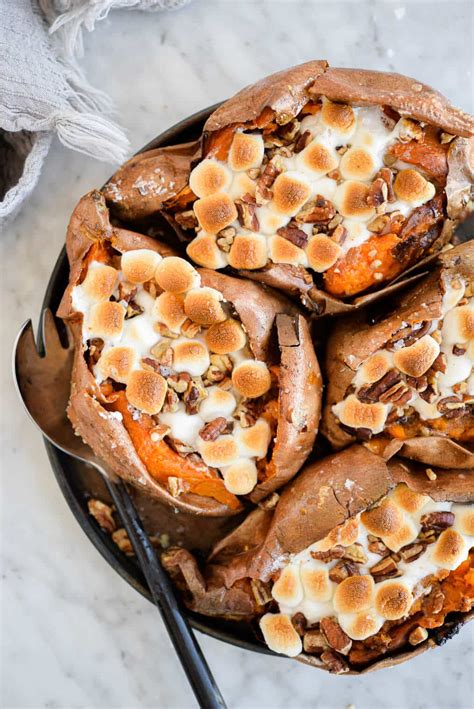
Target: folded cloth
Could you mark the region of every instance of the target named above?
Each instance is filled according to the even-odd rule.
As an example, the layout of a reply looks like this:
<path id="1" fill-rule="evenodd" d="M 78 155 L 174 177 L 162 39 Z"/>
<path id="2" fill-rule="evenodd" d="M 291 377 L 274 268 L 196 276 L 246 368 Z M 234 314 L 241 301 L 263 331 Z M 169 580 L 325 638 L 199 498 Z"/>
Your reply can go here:
<path id="1" fill-rule="evenodd" d="M 103 115 L 112 113 L 113 105 L 107 95 L 91 86 L 87 81 L 76 59 L 82 54 L 82 27 L 92 31 L 96 21 L 102 19 L 114 8 L 153 10 L 176 9 L 186 4 L 190 0 L 14 0 L 0 0 L 0 227 L 15 214 L 36 185 L 54 133 L 64 145 L 106 162 L 121 163 L 126 157 L 130 146 L 123 130 Z"/>

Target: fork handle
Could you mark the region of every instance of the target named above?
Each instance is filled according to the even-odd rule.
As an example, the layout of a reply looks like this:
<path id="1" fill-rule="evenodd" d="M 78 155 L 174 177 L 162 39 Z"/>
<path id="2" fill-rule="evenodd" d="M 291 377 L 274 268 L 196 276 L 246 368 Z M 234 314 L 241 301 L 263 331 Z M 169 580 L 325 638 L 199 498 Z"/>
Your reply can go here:
<path id="1" fill-rule="evenodd" d="M 155 604 L 159 610 L 168 632 L 200 707 L 207 709 L 227 708 L 187 618 L 181 610 L 174 588 L 167 573 L 164 569 L 142 525 L 137 511 L 124 483 L 120 480 L 113 481 L 104 476 L 108 489 L 126 530 L 139 561 Z"/>

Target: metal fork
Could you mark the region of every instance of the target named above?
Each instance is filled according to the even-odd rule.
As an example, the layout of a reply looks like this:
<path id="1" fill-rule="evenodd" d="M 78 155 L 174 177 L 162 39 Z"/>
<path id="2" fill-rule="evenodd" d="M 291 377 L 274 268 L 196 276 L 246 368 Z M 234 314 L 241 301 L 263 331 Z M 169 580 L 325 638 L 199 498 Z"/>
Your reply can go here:
<path id="1" fill-rule="evenodd" d="M 69 397 L 73 354 L 73 348 L 69 337 L 68 347 L 63 346 L 57 330 L 54 317 L 50 310 L 46 309 L 42 313 L 41 330 L 42 352 L 38 352 L 35 342 L 31 320 L 27 321 L 20 330 L 13 352 L 13 363 L 14 377 L 18 393 L 30 417 L 50 442 L 64 452 L 94 467 L 104 478 L 106 485 L 135 551 L 155 604 L 158 608 L 182 665 L 200 706 L 212 709 L 226 706 L 187 619 L 181 610 L 174 588 L 155 551 L 144 529 L 125 484 L 111 471 L 75 433 L 66 415 L 66 410 Z"/>

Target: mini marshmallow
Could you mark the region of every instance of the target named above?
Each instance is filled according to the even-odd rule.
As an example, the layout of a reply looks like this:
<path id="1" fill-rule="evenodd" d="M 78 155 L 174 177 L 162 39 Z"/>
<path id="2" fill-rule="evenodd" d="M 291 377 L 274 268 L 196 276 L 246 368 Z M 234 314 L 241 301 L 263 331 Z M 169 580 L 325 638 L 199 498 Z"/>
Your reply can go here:
<path id="1" fill-rule="evenodd" d="M 201 325 L 208 326 L 224 321 L 226 316 L 221 304 L 223 297 L 221 293 L 214 288 L 206 287 L 190 290 L 186 295 L 184 302 L 184 312 L 192 321 Z"/>
<path id="2" fill-rule="evenodd" d="M 382 540 L 387 547 L 392 551 L 396 552 L 403 547 L 413 542 L 418 537 L 418 528 L 410 518 L 406 518 L 402 525 L 393 532 L 382 536 Z"/>
<path id="3" fill-rule="evenodd" d="M 463 534 L 470 536 L 474 536 L 474 504 L 468 505 L 455 504 L 451 510 L 455 515 L 454 529 Z"/>
<path id="4" fill-rule="evenodd" d="M 338 186 L 335 192 L 333 200 L 334 204 L 339 212 L 345 217 L 358 221 L 365 222 L 372 218 L 375 213 L 374 207 L 370 206 L 367 201 L 369 193 L 369 187 L 364 183 L 351 180 L 347 180 Z"/>
<path id="5" fill-rule="evenodd" d="M 84 292 L 89 299 L 95 302 L 103 300 L 108 300 L 114 291 L 117 281 L 118 275 L 118 271 L 112 267 L 98 262 L 94 262 L 89 265 L 87 273 L 81 285 Z"/>
<path id="6" fill-rule="evenodd" d="M 331 599 L 333 590 L 333 585 L 329 579 L 328 571 L 327 567 L 319 565 L 316 561 L 311 560 L 301 565 L 300 573 L 301 575 L 301 581 L 303 586 L 305 599 L 314 602 L 327 602 Z"/>
<path id="7" fill-rule="evenodd" d="M 311 187 L 309 181 L 299 173 L 290 171 L 279 174 L 273 185 L 273 200 L 271 204 L 273 209 L 279 214 L 286 216 L 295 216 L 311 195 Z"/>
<path id="8" fill-rule="evenodd" d="M 158 264 L 162 261 L 162 257 L 157 253 L 150 249 L 137 249 L 123 253 L 121 259 L 121 268 L 124 278 L 129 282 L 135 284 L 142 284 L 152 279 Z"/>
<path id="9" fill-rule="evenodd" d="M 176 411 L 170 412 L 161 412 L 159 416 L 159 422 L 169 427 L 170 431 L 169 433 L 170 437 L 174 438 L 190 446 L 194 446 L 196 440 L 203 425 L 203 421 L 201 415 L 189 414 L 186 412 L 184 404 L 180 402 Z"/>
<path id="10" fill-rule="evenodd" d="M 320 113 L 320 117 L 322 124 L 348 139 L 354 132 L 356 124 L 356 119 L 353 109 L 349 105 L 342 103 L 336 103 L 328 100 L 323 102 L 322 108 Z"/>
<path id="11" fill-rule="evenodd" d="M 128 383 L 125 391 L 126 397 L 130 404 L 144 413 L 152 415 L 159 413 L 163 405 L 167 389 L 167 385 L 166 381 L 161 375 L 153 371 L 135 370 L 130 374 Z"/>
<path id="12" fill-rule="evenodd" d="M 237 210 L 235 204 L 227 194 L 223 193 L 217 193 L 198 200 L 193 204 L 194 212 L 202 229 L 211 234 L 216 234 L 223 229 L 228 226 L 237 219 Z"/>
<path id="13" fill-rule="evenodd" d="M 431 499 L 428 495 L 418 493 L 412 490 L 404 483 L 398 485 L 391 495 L 392 499 L 406 512 L 413 515 L 421 511 L 423 508 Z"/>
<path id="14" fill-rule="evenodd" d="M 339 156 L 335 150 L 324 145 L 316 139 L 307 145 L 304 150 L 297 154 L 296 161 L 299 169 L 311 178 L 316 179 L 325 175 L 338 167 L 339 161 Z"/>
<path id="15" fill-rule="evenodd" d="M 251 134 L 238 131 L 235 134 L 230 148 L 228 162 L 231 169 L 235 171 L 245 171 L 250 169 L 260 167 L 264 154 L 264 142 L 261 134 Z"/>
<path id="16" fill-rule="evenodd" d="M 245 398 L 258 398 L 267 392 L 271 386 L 271 375 L 265 363 L 260 361 L 250 360 L 244 360 L 233 369 L 232 376 L 232 383 L 235 389 Z"/>
<path id="17" fill-rule="evenodd" d="M 241 326 L 237 320 L 230 318 L 213 325 L 205 332 L 205 340 L 207 345 L 212 352 L 223 355 L 238 351 L 245 346 L 247 339 L 245 334 Z"/>
<path id="18" fill-rule="evenodd" d="M 295 265 L 307 265 L 307 258 L 304 251 L 287 239 L 278 235 L 270 237 L 268 241 L 269 253 L 269 258 L 275 263 L 283 263 Z"/>
<path id="19" fill-rule="evenodd" d="M 235 237 L 228 255 L 229 264 L 236 269 L 254 270 L 264 267 L 267 262 L 267 246 L 265 237 L 260 234 L 252 233 L 246 234 L 239 234 Z"/>
<path id="20" fill-rule="evenodd" d="M 356 517 L 348 519 L 343 525 L 339 525 L 330 532 L 325 539 L 328 540 L 327 550 L 333 547 L 334 545 L 339 544 L 343 546 L 349 546 L 353 544 L 357 541 L 359 534 L 359 523 Z"/>
<path id="21" fill-rule="evenodd" d="M 234 175 L 232 183 L 228 191 L 230 198 L 235 201 L 237 199 L 247 194 L 254 196 L 256 191 L 256 183 L 244 172 L 239 172 Z"/>
<path id="22" fill-rule="evenodd" d="M 225 486 L 228 491 L 236 495 L 245 495 L 250 493 L 254 488 L 257 482 L 257 467 L 253 461 L 246 459 L 240 458 L 232 465 L 222 470 L 223 477 Z"/>
<path id="23" fill-rule="evenodd" d="M 414 377 L 419 377 L 426 373 L 440 353 L 440 345 L 429 335 L 425 335 L 410 346 L 401 349 L 394 352 L 393 357 L 394 364 L 399 370 L 408 375 Z"/>
<path id="24" fill-rule="evenodd" d="M 309 265 L 316 272 L 321 273 L 333 266 L 342 254 L 342 248 L 332 239 L 324 235 L 317 234 L 309 238 L 305 251 Z"/>
<path id="25" fill-rule="evenodd" d="M 200 234 L 196 238 L 191 241 L 186 248 L 186 252 L 191 259 L 196 263 L 201 266 L 216 270 L 224 268 L 227 264 L 227 260 L 224 253 L 218 248 L 216 241 L 216 235 Z"/>
<path id="26" fill-rule="evenodd" d="M 237 422 L 234 427 L 234 436 L 239 450 L 239 454 L 243 457 L 254 457 L 261 460 L 266 455 L 271 438 L 271 430 L 267 421 L 260 417 L 253 426 L 242 428 Z"/>
<path id="27" fill-rule="evenodd" d="M 205 423 L 209 422 L 218 417 L 223 417 L 227 419 L 231 417 L 237 405 L 236 399 L 230 391 L 226 391 L 217 386 L 212 386 L 206 389 L 208 396 L 201 402 L 199 409 L 199 414 Z"/>
<path id="28" fill-rule="evenodd" d="M 465 343 L 474 339 L 474 299 L 469 304 L 458 306 L 446 314 L 443 321 L 442 334 L 443 344 L 454 344 Z"/>
<path id="29" fill-rule="evenodd" d="M 395 534 L 403 525 L 405 521 L 405 516 L 401 509 L 391 499 L 384 499 L 379 505 L 361 513 L 361 521 L 371 534 L 382 537 L 383 536 Z"/>
<path id="30" fill-rule="evenodd" d="M 377 171 L 377 167 L 372 156 L 368 151 L 361 148 L 351 147 L 342 157 L 339 168 L 340 173 L 343 178 L 347 180 L 354 180 L 367 181 L 372 179 Z"/>
<path id="31" fill-rule="evenodd" d="M 184 309 L 184 296 L 180 294 L 168 292 L 165 291 L 156 298 L 153 308 L 153 314 L 159 322 L 164 323 L 172 332 L 179 332 L 181 327 L 187 316 Z"/>
<path id="32" fill-rule="evenodd" d="M 399 580 L 392 579 L 384 581 L 376 585 L 375 598 L 375 610 L 387 620 L 397 620 L 407 615 L 414 600 L 411 591 L 407 584 Z"/>
<path id="33" fill-rule="evenodd" d="M 440 535 L 433 548 L 431 558 L 435 564 L 444 569 L 454 570 L 459 566 L 466 557 L 468 552 L 468 548 L 466 542 L 461 534 L 453 529 L 446 529 Z"/>
<path id="34" fill-rule="evenodd" d="M 103 379 L 111 378 L 117 382 L 123 383 L 127 383 L 130 373 L 137 363 L 137 357 L 134 351 L 131 347 L 112 347 L 103 353 L 100 358 L 97 365 L 98 371 Z"/>
<path id="35" fill-rule="evenodd" d="M 176 293 L 183 293 L 192 288 L 196 288 L 200 286 L 200 276 L 194 267 L 182 258 L 173 256 L 170 256 L 163 259 L 159 264 L 155 272 L 155 278 L 159 286 L 165 291 Z"/>
<path id="36" fill-rule="evenodd" d="M 384 622 L 383 618 L 375 614 L 373 610 L 369 609 L 358 613 L 339 614 L 338 618 L 339 624 L 344 632 L 353 640 L 363 640 L 373 635 L 379 631 Z"/>
<path id="37" fill-rule="evenodd" d="M 173 368 L 177 373 L 186 372 L 192 376 L 201 376 L 208 369 L 210 362 L 208 350 L 200 340 L 187 339 L 185 340 L 172 341 L 171 346 L 174 352 L 173 361 Z"/>
<path id="38" fill-rule="evenodd" d="M 434 185 L 424 178 L 420 173 L 413 169 L 406 169 L 399 172 L 396 177 L 393 185 L 396 196 L 401 200 L 409 203 L 414 206 L 419 206 L 433 198 L 436 191 Z"/>
<path id="39" fill-rule="evenodd" d="M 358 369 L 354 382 L 356 386 L 360 386 L 364 384 L 369 384 L 377 382 L 380 379 L 392 368 L 392 361 L 389 353 L 385 350 L 381 350 L 368 358 Z"/>
<path id="40" fill-rule="evenodd" d="M 363 403 L 359 401 L 355 395 L 351 394 L 345 399 L 332 407 L 333 412 L 337 416 L 341 423 L 352 428 L 369 428 L 374 434 L 380 433 L 383 429 L 388 413 L 390 407 L 379 402 L 375 403 Z"/>
<path id="41" fill-rule="evenodd" d="M 191 171 L 189 179 L 189 185 L 194 194 L 199 198 L 207 197 L 221 191 L 226 191 L 230 186 L 232 179 L 232 173 L 225 165 L 211 158 L 203 160 Z"/>
<path id="42" fill-rule="evenodd" d="M 93 305 L 91 309 L 88 324 L 88 328 L 91 338 L 96 337 L 106 340 L 117 340 L 122 334 L 125 315 L 125 309 L 120 303 L 108 301 L 104 301 Z"/>
<path id="43" fill-rule="evenodd" d="M 206 465 L 219 468 L 232 465 L 236 463 L 239 457 L 237 445 L 232 435 L 223 435 L 212 441 L 205 441 L 201 438 L 198 438 L 197 447 L 202 458 Z"/>
<path id="44" fill-rule="evenodd" d="M 299 565 L 289 564 L 283 568 L 279 577 L 272 587 L 272 596 L 278 603 L 287 606 L 294 607 L 301 603 L 304 597 L 302 584 L 300 578 L 300 572 Z"/>
<path id="45" fill-rule="evenodd" d="M 371 575 L 356 575 L 347 578 L 337 585 L 334 595 L 333 602 L 334 607 L 337 613 L 352 613 L 365 610 L 372 605 L 375 584 Z"/>
<path id="46" fill-rule="evenodd" d="M 278 229 L 287 225 L 290 220 L 290 217 L 276 213 L 270 206 L 262 206 L 257 208 L 256 213 L 259 225 L 259 234 L 272 235 L 276 233 Z"/>
<path id="47" fill-rule="evenodd" d="M 283 614 L 273 614 L 267 613 L 261 619 L 259 624 L 266 644 L 272 650 L 277 653 L 291 657 L 295 657 L 302 652 L 302 642 L 300 637 L 293 626 L 289 617 Z"/>

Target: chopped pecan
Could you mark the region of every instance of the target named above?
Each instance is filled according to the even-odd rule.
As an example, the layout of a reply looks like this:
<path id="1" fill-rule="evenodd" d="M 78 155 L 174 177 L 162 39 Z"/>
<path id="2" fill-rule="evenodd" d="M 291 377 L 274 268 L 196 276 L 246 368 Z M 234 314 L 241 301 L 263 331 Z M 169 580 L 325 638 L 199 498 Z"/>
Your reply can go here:
<path id="1" fill-rule="evenodd" d="M 439 354 L 433 363 L 430 369 L 436 372 L 440 372 L 445 373 L 447 365 L 447 359 L 445 353 L 441 352 Z"/>
<path id="2" fill-rule="evenodd" d="M 299 612 L 292 616 L 291 621 L 293 626 L 300 637 L 303 637 L 305 633 L 307 625 L 307 620 L 303 613 Z"/>
<path id="3" fill-rule="evenodd" d="M 237 419 L 242 427 L 245 428 L 252 426 L 256 423 L 259 415 L 258 409 L 254 403 L 250 400 L 243 399 L 237 406 L 234 412 L 233 417 Z"/>
<path id="4" fill-rule="evenodd" d="M 437 395 L 435 390 L 432 384 L 428 384 L 424 390 L 419 391 L 419 395 L 422 399 L 428 403 L 432 403 L 436 398 Z"/>
<path id="5" fill-rule="evenodd" d="M 338 561 L 329 571 L 329 579 L 338 584 L 350 576 L 359 575 L 359 570 L 356 564 L 352 562 L 346 561 Z"/>
<path id="6" fill-rule="evenodd" d="M 183 401 L 185 405 L 186 414 L 196 414 L 198 411 L 199 405 L 203 399 L 208 395 L 201 381 L 197 378 L 193 378 L 188 384 L 185 392 L 183 396 Z"/>
<path id="7" fill-rule="evenodd" d="M 401 548 L 398 553 L 403 561 L 407 563 L 411 563 L 420 557 L 424 553 L 426 546 L 420 543 L 412 543 Z"/>
<path id="8" fill-rule="evenodd" d="M 433 529 L 429 529 L 427 530 L 423 530 L 419 533 L 418 537 L 418 541 L 426 545 L 434 543 L 436 541 L 437 535 L 436 531 Z M 434 480 L 429 476 L 428 474 L 429 480 Z M 435 473 L 432 471 L 435 476 L 437 477 Z M 430 468 L 426 470 L 431 470 Z"/>
<path id="9" fill-rule="evenodd" d="M 438 585 L 435 585 L 429 594 L 423 601 L 423 610 L 425 614 L 430 616 L 440 613 L 443 607 L 445 599 L 445 596 Z"/>
<path id="10" fill-rule="evenodd" d="M 116 524 L 113 515 L 113 508 L 97 499 L 90 499 L 87 504 L 89 513 L 93 516 L 102 529 L 110 534 L 114 532 L 116 528 Z"/>
<path id="11" fill-rule="evenodd" d="M 344 552 L 343 559 L 349 561 L 353 562 L 357 564 L 363 564 L 367 562 L 367 556 L 361 544 L 355 543 L 351 545 L 344 548 Z"/>
<path id="12" fill-rule="evenodd" d="M 279 228 L 276 233 L 281 236 L 300 248 L 304 248 L 308 242 L 308 235 L 304 231 L 300 229 L 296 226 L 289 225 L 289 226 Z"/>
<path id="13" fill-rule="evenodd" d="M 390 223 L 390 217 L 385 214 L 383 215 L 378 215 L 371 220 L 367 225 L 367 229 L 373 233 L 381 233 L 385 227 Z"/>
<path id="14" fill-rule="evenodd" d="M 168 378 L 168 386 L 172 389 L 178 394 L 183 394 L 187 389 L 191 381 L 191 377 L 187 372 L 182 372 L 182 373 L 170 375 Z"/>
<path id="15" fill-rule="evenodd" d="M 410 644 L 414 646 L 418 645 L 423 642 L 428 638 L 428 633 L 427 629 L 419 626 L 413 630 L 410 634 L 408 639 Z"/>
<path id="16" fill-rule="evenodd" d="M 406 376 L 406 380 L 407 384 L 417 391 L 420 392 L 426 390 L 428 386 L 428 380 L 426 375 L 422 375 L 418 377 Z"/>
<path id="17" fill-rule="evenodd" d="M 352 647 L 352 641 L 346 633 L 342 629 L 336 620 L 330 617 L 320 619 L 320 628 L 329 645 L 340 654 L 347 655 Z"/>
<path id="18" fill-rule="evenodd" d="M 157 442 L 161 441 L 164 437 L 168 435 L 170 431 L 170 427 L 164 424 L 159 423 L 150 430 L 150 438 L 153 442 Z"/>
<path id="19" fill-rule="evenodd" d="M 194 450 L 192 446 L 174 437 L 168 436 L 167 441 L 170 446 L 173 450 L 181 455 L 186 455 Z"/>
<path id="20" fill-rule="evenodd" d="M 104 345 L 104 340 L 97 338 L 93 338 L 89 341 L 88 354 L 88 359 L 89 365 L 95 365 L 98 361 L 101 355 Z"/>
<path id="21" fill-rule="evenodd" d="M 272 601 L 272 597 L 269 584 L 257 579 L 251 579 L 250 583 L 252 592 L 255 599 L 259 606 L 263 606 Z"/>
<path id="22" fill-rule="evenodd" d="M 170 476 L 167 480 L 167 488 L 170 493 L 174 498 L 178 498 L 181 494 L 187 491 L 188 487 L 185 481 L 181 478 Z"/>
<path id="23" fill-rule="evenodd" d="M 452 512 L 446 511 L 436 511 L 422 515 L 420 520 L 423 531 L 429 530 L 442 531 L 453 525 L 455 520 L 455 516 Z"/>
<path id="24" fill-rule="evenodd" d="M 334 230 L 331 235 L 331 239 L 337 243 L 337 244 L 342 245 L 346 239 L 348 233 L 346 228 L 339 223 Z"/>
<path id="25" fill-rule="evenodd" d="M 228 426 L 228 423 L 225 417 L 218 417 L 208 423 L 199 431 L 199 435 L 203 440 L 208 441 L 215 441 L 225 430 Z"/>
<path id="26" fill-rule="evenodd" d="M 411 345 L 418 339 L 427 334 L 431 326 L 430 321 L 424 321 L 413 325 L 406 325 L 393 335 L 391 339 L 387 343 L 386 347 L 390 350 L 394 350 Z"/>
<path id="27" fill-rule="evenodd" d="M 316 629 L 311 629 L 305 632 L 303 640 L 303 648 L 305 653 L 312 654 L 319 654 L 323 652 L 329 648 L 328 644 L 325 638 L 320 630 Z"/>
<path id="28" fill-rule="evenodd" d="M 305 223 L 311 223 L 326 224 L 331 221 L 336 214 L 336 210 L 332 203 L 321 195 L 316 195 L 315 198 L 311 199 L 296 216 L 297 221 Z"/>
<path id="29" fill-rule="evenodd" d="M 174 215 L 174 219 L 179 225 L 185 229 L 194 229 L 198 224 L 197 219 L 193 210 L 192 209 L 179 213 L 179 212 Z"/>
<path id="30" fill-rule="evenodd" d="M 390 555 L 390 550 L 386 546 L 378 537 L 368 534 L 368 548 L 371 553 L 374 553 L 383 557 Z"/>
<path id="31" fill-rule="evenodd" d="M 360 388 L 357 393 L 357 398 L 362 402 L 376 402 L 382 399 L 380 397 L 390 391 L 394 386 L 402 382 L 401 374 L 395 369 L 390 369 L 383 377 L 373 384 L 365 385 Z"/>
<path id="32" fill-rule="evenodd" d="M 345 548 L 340 545 L 336 545 L 330 549 L 326 551 L 311 551 L 310 553 L 311 557 L 315 559 L 326 563 L 335 559 L 339 559 L 343 557 L 345 552 Z"/>
<path id="33" fill-rule="evenodd" d="M 369 189 L 367 196 L 367 204 L 372 207 L 379 209 L 387 201 L 388 195 L 388 188 L 387 184 L 384 179 L 379 177 L 374 180 Z"/>
<path id="34" fill-rule="evenodd" d="M 393 187 L 393 176 L 394 178 L 392 171 L 388 167 L 384 167 L 378 173 L 377 177 L 383 180 L 387 186 L 387 201 L 392 204 L 396 199 L 395 193 Z"/>
<path id="35" fill-rule="evenodd" d="M 326 651 L 321 654 L 321 659 L 331 673 L 337 674 L 341 674 L 347 672 L 349 668 L 346 662 L 340 655 L 335 652 L 330 651 Z"/>
<path id="36" fill-rule="evenodd" d="M 145 369 L 156 371 L 164 377 L 169 377 L 171 374 L 171 368 L 162 364 L 155 359 L 150 357 L 144 357 L 141 361 L 141 366 Z"/>
<path id="37" fill-rule="evenodd" d="M 273 161 L 269 161 L 265 167 L 263 171 L 257 184 L 257 187 L 261 185 L 267 188 L 271 187 L 280 173 L 281 171 L 277 167 Z"/>
<path id="38" fill-rule="evenodd" d="M 162 410 L 165 413 L 174 413 L 178 410 L 179 406 L 179 398 L 176 392 L 169 388 L 168 387 L 165 397 L 165 401 Z"/>
<path id="39" fill-rule="evenodd" d="M 355 430 L 355 435 L 357 440 L 362 441 L 367 441 L 371 439 L 373 435 L 373 434 L 372 430 L 368 428 L 358 428 L 356 429 Z"/>
<path id="40" fill-rule="evenodd" d="M 127 305 L 125 316 L 125 319 L 128 320 L 133 318 L 143 313 L 144 312 L 144 308 L 137 304 L 134 300 L 130 300 Z"/>
<path id="41" fill-rule="evenodd" d="M 253 197 L 249 194 L 245 194 L 242 198 L 235 200 L 235 205 L 237 209 L 238 216 L 238 220 L 241 226 L 252 231 L 259 231 L 259 222 L 256 214 L 257 204 Z"/>
<path id="42" fill-rule="evenodd" d="M 187 318 L 181 326 L 181 330 L 182 334 L 189 338 L 194 338 L 201 330 L 201 325 L 192 321 L 191 319 Z"/>
<path id="43" fill-rule="evenodd" d="M 373 566 L 369 569 L 369 573 L 373 576 L 376 581 L 381 581 L 390 578 L 394 578 L 400 576 L 401 574 L 400 570 L 399 570 L 395 561 L 391 556 L 387 556 Z"/>
<path id="44" fill-rule="evenodd" d="M 169 346 L 171 342 L 167 339 L 164 339 L 152 348 L 151 349 L 151 354 L 157 359 L 159 363 L 167 367 L 171 367 L 173 363 L 173 359 L 174 355 L 173 349 Z"/>
<path id="45" fill-rule="evenodd" d="M 130 286 L 122 281 L 118 285 L 118 301 L 123 301 L 127 304 L 134 299 L 137 293 L 137 286 Z"/>
<path id="46" fill-rule="evenodd" d="M 120 528 L 113 532 L 112 539 L 122 552 L 129 556 L 135 555 L 134 554 L 133 548 L 127 533 L 124 528 Z"/>
<path id="47" fill-rule="evenodd" d="M 311 135 L 310 131 L 306 130 L 301 134 L 297 138 L 294 145 L 293 152 L 296 154 L 302 151 L 307 145 L 311 139 Z"/>
<path id="48" fill-rule="evenodd" d="M 466 350 L 467 349 L 459 345 L 455 344 L 456 345 L 453 345 L 452 351 L 455 356 L 461 356 L 465 354 Z"/>

